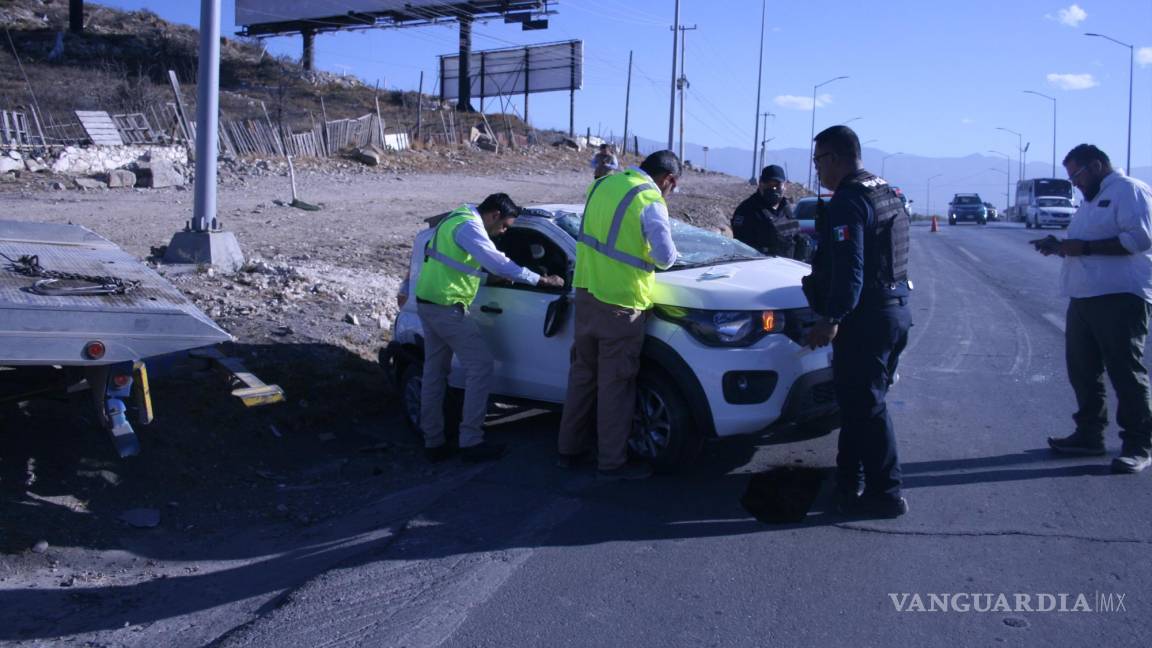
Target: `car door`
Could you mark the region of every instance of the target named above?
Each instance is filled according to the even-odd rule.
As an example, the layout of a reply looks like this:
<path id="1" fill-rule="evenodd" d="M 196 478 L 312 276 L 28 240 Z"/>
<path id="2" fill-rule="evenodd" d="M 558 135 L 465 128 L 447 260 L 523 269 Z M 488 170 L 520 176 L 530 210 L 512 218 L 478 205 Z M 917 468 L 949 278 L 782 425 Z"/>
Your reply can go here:
<path id="1" fill-rule="evenodd" d="M 559 403 L 565 398 L 574 320 L 571 289 L 545 289 L 519 284 L 485 284 L 479 291 L 471 311 L 495 357 L 493 393 L 532 400 Z M 569 276 L 575 252 L 571 238 L 547 219 L 522 217 L 495 245 L 516 262 L 535 271 Z M 550 306 L 561 311 L 555 335 L 545 336 L 545 324 Z M 532 251 L 545 248 L 546 258 L 534 259 Z M 566 309 L 558 302 L 568 301 Z"/>

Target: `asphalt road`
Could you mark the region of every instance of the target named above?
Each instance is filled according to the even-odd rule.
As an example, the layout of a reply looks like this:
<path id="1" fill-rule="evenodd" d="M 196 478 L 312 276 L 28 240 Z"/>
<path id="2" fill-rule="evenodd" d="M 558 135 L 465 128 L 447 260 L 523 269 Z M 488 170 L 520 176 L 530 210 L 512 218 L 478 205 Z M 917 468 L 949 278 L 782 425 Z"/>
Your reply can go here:
<path id="1" fill-rule="evenodd" d="M 496 426 L 491 435 L 512 445 L 511 457 L 458 476 L 458 482 L 343 564 L 290 591 L 250 622 L 218 639 L 221 646 L 708 646 L 1147 645 L 1150 621 L 1152 475 L 1112 476 L 1106 458 L 1068 459 L 1049 455 L 1044 437 L 1069 433 L 1074 400 L 1063 371 L 1063 304 L 1057 285 L 1060 260 L 1035 254 L 1025 241 L 1038 235 L 1014 223 L 913 230 L 914 330 L 901 367 L 902 379 L 890 395 L 912 512 L 897 521 L 848 521 L 824 511 L 832 504 L 827 484 L 802 524 L 768 525 L 756 521 L 738 503 L 752 473 L 780 465 L 829 466 L 833 460 L 834 436 L 788 445 L 735 440 L 711 445 L 697 470 L 638 483 L 597 484 L 591 472 L 566 473 L 550 465 L 557 416 L 543 415 Z M 944 611 L 898 611 L 896 604 L 933 606 L 931 595 L 974 594 Z M 1075 609 L 1080 594 L 1090 611 L 1029 611 L 1022 609 L 1019 594 L 1036 610 L 1063 595 L 1065 610 Z M 1109 450 L 1119 450 L 1114 427 L 1108 434 Z M 993 609 L 1002 594 L 1010 610 Z"/>

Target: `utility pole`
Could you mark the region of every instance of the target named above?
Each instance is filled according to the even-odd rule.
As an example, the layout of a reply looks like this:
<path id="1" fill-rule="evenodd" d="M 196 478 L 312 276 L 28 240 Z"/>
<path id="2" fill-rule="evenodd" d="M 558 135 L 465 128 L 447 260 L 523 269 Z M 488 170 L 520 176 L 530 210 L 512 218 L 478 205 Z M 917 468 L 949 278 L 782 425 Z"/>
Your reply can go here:
<path id="1" fill-rule="evenodd" d="M 470 58 L 472 47 L 472 35 L 473 17 L 469 15 L 461 15 L 458 20 L 459 24 L 459 60 L 458 99 L 457 110 L 461 112 L 474 112 L 471 102 Z"/>
<path id="2" fill-rule="evenodd" d="M 677 85 L 680 97 L 679 134 L 679 156 L 682 163 L 684 160 L 684 136 L 685 92 L 689 84 L 688 80 L 684 73 L 685 63 L 686 35 L 686 31 L 694 30 L 698 27 L 695 24 L 691 27 L 680 26 L 679 29 L 681 33 L 680 40 L 680 74 Z"/>
<path id="3" fill-rule="evenodd" d="M 763 55 L 766 12 L 766 0 L 762 0 L 762 14 L 758 68 L 756 111 L 754 118 L 754 137 L 752 151 L 752 171 L 749 182 L 755 184 L 757 180 L 757 175 L 758 171 L 757 166 L 756 147 L 760 139 L 759 128 L 760 121 L 759 118 L 761 103 Z"/>
<path id="4" fill-rule="evenodd" d="M 707 145 L 702 147 L 704 159 L 703 171 L 707 171 L 707 163 L 709 148 Z"/>
<path id="5" fill-rule="evenodd" d="M 626 90 L 626 99 L 623 136 L 622 140 L 623 144 L 623 154 L 627 155 L 628 143 L 629 113 L 630 109 L 630 93 L 632 73 L 633 57 L 633 51 L 630 49 L 628 72 Z"/>
<path id="6" fill-rule="evenodd" d="M 760 158 L 757 166 L 757 170 L 764 168 L 765 156 L 765 144 L 775 138 L 760 139 Z M 774 117 L 777 116 L 773 113 L 766 111 L 760 114 L 763 118 L 763 135 L 767 137 L 767 118 L 770 116 Z"/>
<path id="7" fill-rule="evenodd" d="M 672 150 L 674 143 L 674 130 L 676 103 L 677 69 L 678 38 L 679 34 L 680 14 L 680 0 L 675 0 L 675 11 L 674 24 L 671 29 L 673 33 L 672 68 L 670 94 L 670 109 L 668 127 L 667 150 Z"/>
<path id="8" fill-rule="evenodd" d="M 83 32 L 84 20 L 84 4 L 83 0 L 70 0 L 69 5 L 69 31 L 74 34 L 79 34 Z"/>

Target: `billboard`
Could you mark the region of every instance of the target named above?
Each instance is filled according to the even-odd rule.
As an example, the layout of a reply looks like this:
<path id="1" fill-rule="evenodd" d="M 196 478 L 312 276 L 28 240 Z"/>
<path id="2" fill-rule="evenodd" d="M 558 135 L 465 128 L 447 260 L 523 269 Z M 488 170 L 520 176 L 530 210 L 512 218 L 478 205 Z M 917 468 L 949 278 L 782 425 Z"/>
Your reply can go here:
<path id="1" fill-rule="evenodd" d="M 434 0 L 341 0 L 337 2 L 317 2 L 313 0 L 235 0 L 235 24 L 244 28 L 244 33 L 255 35 L 298 31 L 303 28 L 319 31 L 333 31 L 346 28 L 397 25 L 407 23 L 424 23 L 464 16 L 472 16 L 479 19 L 517 12 L 549 12 L 547 0 L 474 0 L 470 1 Z"/>
<path id="2" fill-rule="evenodd" d="M 574 40 L 547 44 L 472 52 L 469 61 L 469 77 L 472 96 L 489 97 L 566 90 L 574 91 L 582 87 L 583 63 L 583 41 Z M 440 84 L 442 100 L 458 99 L 460 56 L 455 54 L 440 56 Z"/>

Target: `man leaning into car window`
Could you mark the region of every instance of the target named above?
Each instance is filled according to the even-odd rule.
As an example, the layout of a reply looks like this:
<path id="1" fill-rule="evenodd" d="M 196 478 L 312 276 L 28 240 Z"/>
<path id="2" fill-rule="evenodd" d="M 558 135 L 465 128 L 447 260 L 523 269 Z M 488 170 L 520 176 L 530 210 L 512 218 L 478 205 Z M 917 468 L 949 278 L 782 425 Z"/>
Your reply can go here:
<path id="1" fill-rule="evenodd" d="M 519 209 L 507 194 L 499 193 L 488 196 L 479 206 L 463 205 L 446 216 L 438 225 L 425 250 L 426 259 L 416 284 L 417 313 L 423 329 L 425 358 L 422 377 L 420 422 L 425 441 L 425 455 L 430 462 L 442 461 L 452 454 L 444 433 L 443 404 L 453 353 L 466 373 L 465 393 L 459 439 L 461 459 L 471 462 L 491 461 L 503 456 L 504 446 L 484 441 L 482 426 L 486 413 L 494 360 L 468 310 L 478 291 L 484 270 L 511 280 L 540 286 L 563 287 L 564 279 L 557 276 L 542 276 L 511 261 L 493 245 L 492 238 L 503 234 L 517 218 Z"/>
<path id="2" fill-rule="evenodd" d="M 675 188 L 682 170 L 679 158 L 670 151 L 659 151 L 648 156 L 640 166 L 599 179 L 589 187 L 578 241 L 575 277 L 575 326 L 567 393 L 558 437 L 560 467 L 573 468 L 582 460 L 594 423 L 598 441 L 598 475 L 605 479 L 640 479 L 650 476 L 652 466 L 627 462 L 627 444 L 635 407 L 637 378 L 648 313 L 651 308 L 655 268 L 669 268 L 677 258 L 665 199 Z"/>
<path id="3" fill-rule="evenodd" d="M 812 308 L 824 318 L 809 331 L 808 342 L 812 348 L 833 344 L 833 380 L 842 422 L 837 451 L 837 509 L 850 516 L 895 517 L 907 512 L 892 422 L 884 402 L 899 356 L 907 342 L 911 319 L 907 303 L 911 287 L 907 273 L 908 247 L 908 219 L 899 197 L 887 182 L 862 168 L 859 138 L 850 128 L 840 125 L 828 128 L 815 137 L 814 162 L 821 185 L 834 190 L 820 234 L 822 241 L 813 264 L 814 289 L 809 291 Z"/>

